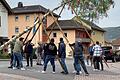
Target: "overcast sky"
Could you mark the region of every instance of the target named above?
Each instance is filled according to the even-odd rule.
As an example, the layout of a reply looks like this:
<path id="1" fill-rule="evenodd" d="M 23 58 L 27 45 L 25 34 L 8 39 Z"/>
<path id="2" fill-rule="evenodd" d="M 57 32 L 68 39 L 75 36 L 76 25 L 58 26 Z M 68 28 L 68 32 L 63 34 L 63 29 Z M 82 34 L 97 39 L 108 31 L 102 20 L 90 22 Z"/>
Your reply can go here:
<path id="1" fill-rule="evenodd" d="M 110 9 L 108 13 L 109 16 L 106 18 L 100 19 L 99 22 L 95 23 L 97 24 L 101 27 L 103 28 L 106 27 L 116 27 L 120 26 L 120 0 L 114 0 L 115 2 L 115 7 Z M 42 5 L 42 6 L 51 10 L 59 5 L 60 5 L 61 0 L 7 0 L 8 3 L 12 8 L 17 6 L 18 2 L 23 2 L 24 5 Z M 71 11 L 66 8 L 68 7 L 66 7 L 63 12 L 60 19 L 70 19 L 74 16 L 71 12 Z M 58 11 L 55 12 L 58 13 L 59 13 L 59 9 Z"/>

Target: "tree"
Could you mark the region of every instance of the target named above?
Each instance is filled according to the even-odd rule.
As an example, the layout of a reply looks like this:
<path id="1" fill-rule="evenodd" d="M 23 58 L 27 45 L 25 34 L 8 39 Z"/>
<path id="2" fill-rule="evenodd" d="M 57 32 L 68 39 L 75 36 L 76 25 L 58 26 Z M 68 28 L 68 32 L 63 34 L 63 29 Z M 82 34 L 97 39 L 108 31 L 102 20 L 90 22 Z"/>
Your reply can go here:
<path id="1" fill-rule="evenodd" d="M 68 2 L 67 6 L 68 4 L 68 9 L 71 9 L 72 11 L 72 13 L 74 13 L 82 18 L 86 19 L 90 21 L 96 20 L 100 20 L 98 19 L 105 16 L 106 18 L 108 16 L 107 13 L 108 9 L 109 10 L 112 5 L 114 9 L 114 1 L 112 0 L 61 0 L 64 2 Z"/>

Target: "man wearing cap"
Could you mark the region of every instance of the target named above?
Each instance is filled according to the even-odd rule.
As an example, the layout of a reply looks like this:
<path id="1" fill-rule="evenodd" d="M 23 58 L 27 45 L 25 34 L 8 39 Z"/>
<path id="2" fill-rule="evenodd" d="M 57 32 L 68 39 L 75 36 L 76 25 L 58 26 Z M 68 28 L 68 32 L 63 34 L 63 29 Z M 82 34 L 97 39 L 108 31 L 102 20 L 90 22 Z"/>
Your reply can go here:
<path id="1" fill-rule="evenodd" d="M 79 75 L 81 70 L 80 63 L 84 71 L 86 76 L 90 75 L 89 74 L 85 65 L 83 53 L 83 47 L 80 41 L 75 41 L 75 43 L 71 44 L 68 45 L 73 46 L 74 50 L 73 56 L 74 58 L 74 67 L 76 71 L 76 75 Z"/>

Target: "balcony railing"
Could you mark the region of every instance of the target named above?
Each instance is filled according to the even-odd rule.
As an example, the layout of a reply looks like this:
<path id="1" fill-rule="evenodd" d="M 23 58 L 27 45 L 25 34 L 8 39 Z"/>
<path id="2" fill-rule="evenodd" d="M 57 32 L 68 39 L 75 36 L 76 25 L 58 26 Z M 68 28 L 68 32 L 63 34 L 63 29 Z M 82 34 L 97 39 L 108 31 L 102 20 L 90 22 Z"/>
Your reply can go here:
<path id="1" fill-rule="evenodd" d="M 90 42 L 92 41 L 88 38 L 76 38 L 76 41 L 86 42 Z"/>

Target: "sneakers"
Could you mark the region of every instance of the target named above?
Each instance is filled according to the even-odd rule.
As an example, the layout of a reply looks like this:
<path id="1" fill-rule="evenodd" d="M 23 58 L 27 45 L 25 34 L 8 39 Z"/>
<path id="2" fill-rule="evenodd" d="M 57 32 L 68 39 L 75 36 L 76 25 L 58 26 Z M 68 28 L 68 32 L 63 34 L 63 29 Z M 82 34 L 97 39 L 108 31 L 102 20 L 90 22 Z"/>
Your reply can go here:
<path id="1" fill-rule="evenodd" d="M 10 68 L 12 68 L 12 66 L 7 67 Z"/>
<path id="2" fill-rule="evenodd" d="M 36 65 L 38 65 L 42 66 L 42 64 L 36 63 Z"/>
<path id="3" fill-rule="evenodd" d="M 54 74 L 55 74 L 55 71 L 51 72 Z"/>
<path id="4" fill-rule="evenodd" d="M 92 70 L 95 71 L 99 71 L 101 70 L 95 69 Z"/>
<path id="5" fill-rule="evenodd" d="M 89 73 L 88 73 L 86 74 L 85 75 L 85 76 L 89 76 Z"/>
<path id="6" fill-rule="evenodd" d="M 68 74 L 68 72 L 61 71 L 63 72 L 60 73 L 64 74 Z"/>
<path id="7" fill-rule="evenodd" d="M 12 69 L 14 70 L 18 68 L 14 67 Z"/>
<path id="8" fill-rule="evenodd" d="M 93 69 L 93 71 L 97 71 L 97 69 Z"/>
<path id="9" fill-rule="evenodd" d="M 26 67 L 29 67 L 29 65 L 26 65 Z"/>
<path id="10" fill-rule="evenodd" d="M 25 68 L 21 68 L 21 70 L 25 70 Z"/>
<path id="11" fill-rule="evenodd" d="M 45 71 L 40 72 L 44 74 L 47 72 Z"/>
<path id="12" fill-rule="evenodd" d="M 63 73 L 64 73 L 64 71 L 60 72 Z"/>
<path id="13" fill-rule="evenodd" d="M 77 71 L 76 75 L 80 75 L 79 71 L 78 73 Z"/>
<path id="14" fill-rule="evenodd" d="M 79 71 L 80 74 L 82 74 L 82 71 Z"/>
<path id="15" fill-rule="evenodd" d="M 72 73 L 76 73 L 75 69 Z"/>

